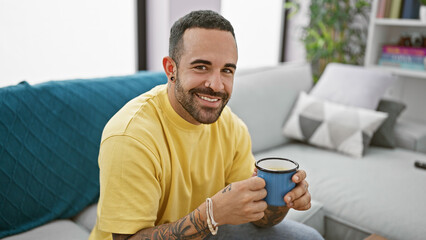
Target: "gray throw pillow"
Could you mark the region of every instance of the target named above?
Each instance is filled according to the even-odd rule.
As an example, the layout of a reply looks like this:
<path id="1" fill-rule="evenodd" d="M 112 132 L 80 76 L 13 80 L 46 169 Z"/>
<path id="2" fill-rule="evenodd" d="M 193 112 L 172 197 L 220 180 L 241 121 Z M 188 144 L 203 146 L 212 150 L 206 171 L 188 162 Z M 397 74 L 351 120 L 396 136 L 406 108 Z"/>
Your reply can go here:
<path id="1" fill-rule="evenodd" d="M 377 111 L 388 113 L 388 117 L 374 134 L 371 143 L 372 146 L 376 146 L 390 148 L 395 148 L 395 134 L 394 129 L 397 119 L 401 113 L 407 106 L 403 103 L 390 100 L 381 99 Z"/>
<path id="2" fill-rule="evenodd" d="M 310 93 L 310 95 L 319 98 L 333 102 L 351 106 L 375 110 L 377 107 L 381 98 L 384 94 L 390 85 L 394 83 L 395 78 L 390 72 L 365 67 L 338 63 L 329 63 L 321 77 Z"/>
<path id="3" fill-rule="evenodd" d="M 361 158 L 368 147 L 373 134 L 379 127 L 387 117 L 387 113 L 379 112 L 370 109 L 360 108 L 345 105 L 323 100 L 309 95 L 304 92 L 301 92 L 289 118 L 283 128 L 283 134 L 287 137 L 303 141 L 315 146 L 326 148 L 356 157 Z"/>

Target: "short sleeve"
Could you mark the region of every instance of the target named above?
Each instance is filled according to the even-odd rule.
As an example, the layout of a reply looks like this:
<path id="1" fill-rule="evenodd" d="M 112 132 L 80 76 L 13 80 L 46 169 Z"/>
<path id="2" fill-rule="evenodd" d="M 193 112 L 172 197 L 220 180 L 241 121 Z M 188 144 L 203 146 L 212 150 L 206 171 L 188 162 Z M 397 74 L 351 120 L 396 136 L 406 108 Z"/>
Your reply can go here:
<path id="1" fill-rule="evenodd" d="M 119 135 L 110 137 L 102 142 L 99 155 L 100 179 L 100 197 L 98 205 L 98 222 L 99 230 L 106 232 L 126 234 L 133 234 L 142 229 L 155 226 L 161 193 L 161 189 L 159 181 L 161 177 L 161 171 L 157 161 L 156 155 L 144 145 L 132 137 Z"/>
<path id="2" fill-rule="evenodd" d="M 236 119 L 234 127 L 235 149 L 235 153 L 231 170 L 227 175 L 226 180 L 226 184 L 230 183 L 244 180 L 252 176 L 254 169 L 254 164 L 255 160 L 251 150 L 251 139 L 248 130 L 246 126 L 242 120 L 235 116 Z"/>

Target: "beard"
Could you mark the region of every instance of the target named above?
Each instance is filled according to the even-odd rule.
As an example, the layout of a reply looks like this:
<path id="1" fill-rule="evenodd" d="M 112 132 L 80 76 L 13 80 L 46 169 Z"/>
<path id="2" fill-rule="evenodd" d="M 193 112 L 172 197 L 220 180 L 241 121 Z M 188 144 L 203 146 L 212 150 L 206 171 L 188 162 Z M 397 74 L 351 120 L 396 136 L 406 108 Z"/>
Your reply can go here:
<path id="1" fill-rule="evenodd" d="M 210 124 L 216 122 L 224 108 L 229 100 L 229 94 L 222 92 L 216 92 L 209 88 L 194 88 L 187 91 L 182 86 L 178 74 L 176 75 L 175 94 L 177 100 L 186 111 L 198 122 L 204 124 Z M 198 103 L 198 96 L 195 95 L 199 93 L 222 98 L 221 99 L 221 104 L 218 108 L 213 108 L 202 106 Z"/>

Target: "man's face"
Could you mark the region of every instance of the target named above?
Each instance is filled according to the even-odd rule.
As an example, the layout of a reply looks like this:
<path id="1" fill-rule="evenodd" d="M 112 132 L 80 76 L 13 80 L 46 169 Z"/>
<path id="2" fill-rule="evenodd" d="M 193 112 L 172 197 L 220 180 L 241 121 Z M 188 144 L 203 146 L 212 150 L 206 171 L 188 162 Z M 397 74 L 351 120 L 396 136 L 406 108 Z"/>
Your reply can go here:
<path id="1" fill-rule="evenodd" d="M 234 75 L 236 68 L 237 58 L 237 50 L 235 41 L 231 33 L 226 31 L 195 28 L 185 30 L 183 37 L 183 49 L 176 75 L 176 81 L 171 84 L 171 89 L 169 89 L 169 98 L 172 105 L 178 114 L 188 121 L 194 124 L 209 124 L 216 121 L 230 98 L 232 91 Z"/>

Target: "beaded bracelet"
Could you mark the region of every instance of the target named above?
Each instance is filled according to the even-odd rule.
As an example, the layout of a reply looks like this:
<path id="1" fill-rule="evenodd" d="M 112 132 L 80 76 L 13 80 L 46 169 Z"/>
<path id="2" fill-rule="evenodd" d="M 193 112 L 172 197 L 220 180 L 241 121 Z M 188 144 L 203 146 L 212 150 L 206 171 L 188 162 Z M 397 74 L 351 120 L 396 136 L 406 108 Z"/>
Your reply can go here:
<path id="1" fill-rule="evenodd" d="M 209 229 L 212 234 L 212 235 L 216 235 L 218 230 L 218 223 L 214 220 L 213 211 L 213 203 L 211 199 L 212 198 L 207 198 L 206 201 L 206 208 L 207 222 Z"/>

